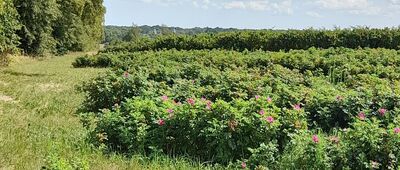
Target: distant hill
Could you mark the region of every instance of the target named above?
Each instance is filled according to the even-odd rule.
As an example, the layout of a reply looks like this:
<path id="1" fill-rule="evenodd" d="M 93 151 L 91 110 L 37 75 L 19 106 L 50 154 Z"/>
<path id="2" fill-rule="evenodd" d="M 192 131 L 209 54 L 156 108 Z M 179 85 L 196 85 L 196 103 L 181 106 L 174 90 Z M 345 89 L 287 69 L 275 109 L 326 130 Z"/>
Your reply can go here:
<path id="1" fill-rule="evenodd" d="M 180 34 L 193 35 L 201 33 L 208 33 L 229 32 L 243 30 L 245 29 L 227 28 L 211 28 L 207 27 L 203 28 L 198 27 L 192 28 L 169 27 L 159 25 L 153 26 L 144 25 L 142 26 L 138 26 L 139 29 L 142 36 L 153 38 L 163 33 L 162 31 L 164 30 L 180 35 Z M 133 27 L 131 26 L 114 26 L 108 25 L 110 26 L 105 26 L 105 36 L 104 43 L 120 40 L 122 41 L 124 38 Z"/>

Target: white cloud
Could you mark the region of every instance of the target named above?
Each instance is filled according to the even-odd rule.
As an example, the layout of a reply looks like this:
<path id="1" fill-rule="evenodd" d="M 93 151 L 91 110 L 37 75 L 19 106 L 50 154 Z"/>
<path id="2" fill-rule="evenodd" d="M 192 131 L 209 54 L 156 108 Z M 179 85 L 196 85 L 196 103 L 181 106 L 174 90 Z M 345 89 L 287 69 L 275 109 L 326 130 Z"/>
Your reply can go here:
<path id="1" fill-rule="evenodd" d="M 316 3 L 325 8 L 332 9 L 363 9 L 368 7 L 369 5 L 369 1 L 367 0 L 317 0 Z"/>
<path id="2" fill-rule="evenodd" d="M 316 0 L 315 3 L 316 4 L 321 7 L 327 9 L 333 10 L 344 11 L 353 14 L 375 15 L 379 14 L 382 10 L 382 8 L 374 4 L 372 1 L 368 0 Z M 390 0 L 393 1 L 399 1 L 397 0 Z"/>
<path id="3" fill-rule="evenodd" d="M 274 2 L 267 0 L 246 0 L 248 1 L 242 0 L 234 0 L 236 1 L 227 2 L 223 3 L 223 7 L 226 9 L 243 9 L 259 11 L 270 11 L 276 13 L 281 13 L 292 14 L 293 10 L 292 9 L 292 1 L 290 0 L 286 0 L 282 1 Z"/>
<path id="4" fill-rule="evenodd" d="M 396 4 L 400 5 L 400 0 L 391 0 L 390 1 L 392 4 Z"/>
<path id="5" fill-rule="evenodd" d="M 306 15 L 316 18 L 322 18 L 324 17 L 320 14 L 316 12 L 312 11 L 308 11 L 307 13 L 306 11 Z"/>
<path id="6" fill-rule="evenodd" d="M 174 0 L 140 0 L 143 2 L 147 3 L 151 3 L 159 5 L 167 6 L 171 5 L 175 5 L 182 4 L 182 1 Z"/>

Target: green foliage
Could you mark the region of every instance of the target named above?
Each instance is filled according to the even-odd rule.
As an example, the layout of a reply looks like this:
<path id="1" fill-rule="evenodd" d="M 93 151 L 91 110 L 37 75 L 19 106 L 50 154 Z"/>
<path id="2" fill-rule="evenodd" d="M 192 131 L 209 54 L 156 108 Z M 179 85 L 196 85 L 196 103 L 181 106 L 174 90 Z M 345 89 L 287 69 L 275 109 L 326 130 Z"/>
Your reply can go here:
<path id="1" fill-rule="evenodd" d="M 356 49 L 334 48 L 322 50 L 311 48 L 307 50 L 294 50 L 283 52 L 206 50 L 179 51 L 175 50 L 151 51 L 128 53 L 124 52 L 104 53 L 89 57 L 83 57 L 76 61 L 76 66 L 106 66 L 113 67 L 110 71 L 84 84 L 80 89 L 87 95 L 81 109 L 81 114 L 86 126 L 95 128 L 90 130 L 93 144 L 106 147 L 106 151 L 115 151 L 129 154 L 136 153 L 147 155 L 162 154 L 173 156 L 185 156 L 207 162 L 229 165 L 235 162 L 245 162 L 249 168 L 292 169 L 358 169 L 380 167 L 385 169 L 398 167 L 398 151 L 399 133 L 395 133 L 394 129 L 399 126 L 400 77 L 397 69 L 400 65 L 400 51 L 383 49 Z M 366 117 L 360 118 L 361 111 Z"/>
<path id="2" fill-rule="evenodd" d="M 20 29 L 20 24 L 18 20 L 18 15 L 17 11 L 16 11 L 13 3 L 12 0 L 1 0 L 0 3 L 0 66 L 5 65 L 7 65 L 9 61 L 8 62 L 7 54 L 12 53 L 18 51 L 17 47 L 19 44 L 19 38 L 16 34 L 16 30 Z"/>
<path id="3" fill-rule="evenodd" d="M 126 34 L 123 38 L 124 41 L 129 41 L 127 42 L 132 41 L 136 42 L 140 39 L 141 35 L 141 32 L 140 27 L 139 27 L 136 25 L 134 25 Z"/>
<path id="4" fill-rule="evenodd" d="M 99 43 L 103 37 L 103 24 L 105 9 L 102 4 L 103 0 L 68 0 L 64 1 L 60 0 L 6 0 L 4 3 L 2 0 L 1 5 L 5 7 L 2 9 L 0 17 L 3 17 L 0 24 L 0 31 L 4 32 L 0 38 L 1 42 L 1 53 L 8 53 L 15 48 L 16 44 L 25 53 L 31 55 L 44 55 L 52 53 L 57 53 L 62 54 L 68 51 L 83 51 L 97 48 Z M 3 44 L 6 44 L 10 47 L 3 47 Z M 3 3 L 7 4 L 4 6 Z"/>
<path id="5" fill-rule="evenodd" d="M 21 42 L 20 48 L 22 48 L 25 53 L 36 55 L 46 54 L 54 52 L 56 44 L 56 41 L 52 35 L 54 23 L 61 14 L 57 4 L 55 0 L 14 0 L 15 6 L 19 14 L 19 18 L 22 25 L 22 27 L 18 34 L 21 38 L 20 42 Z"/>
<path id="6" fill-rule="evenodd" d="M 170 30 L 174 30 L 175 35 L 176 34 L 183 35 L 194 35 L 202 33 L 210 33 L 227 32 L 238 31 L 238 29 L 230 28 L 211 28 L 207 27 L 203 28 L 198 27 L 194 28 L 187 28 L 171 27 L 167 27 L 162 25 L 150 26 L 144 25 L 142 26 L 137 26 L 140 31 L 140 34 L 146 37 L 150 38 L 154 38 L 158 36 L 162 33 L 162 28 L 166 28 Z M 111 43 L 116 41 L 120 41 L 124 40 L 124 38 L 132 28 L 133 27 L 123 26 L 105 26 L 104 30 L 105 34 L 104 44 L 105 43 Z"/>
<path id="7" fill-rule="evenodd" d="M 54 170 L 89 170 L 89 163 L 86 161 L 75 158 L 71 160 L 67 160 L 63 158 L 56 154 L 51 154 L 53 155 L 49 155 L 46 159 L 46 166 L 43 167 L 43 169 Z"/>
<path id="8" fill-rule="evenodd" d="M 312 47 L 319 48 L 342 47 L 355 49 L 360 47 L 396 49 L 399 49 L 400 41 L 400 33 L 399 28 L 374 29 L 370 28 L 356 27 L 357 28 L 346 29 L 324 30 L 316 30 L 312 29 L 279 31 L 270 30 L 254 31 L 246 31 L 224 32 L 213 34 L 181 35 L 168 34 L 163 36 L 160 36 L 147 43 L 144 49 L 142 44 L 138 46 L 137 43 L 121 43 L 109 46 L 105 51 L 111 52 L 122 51 L 126 51 L 130 52 L 141 51 L 149 49 L 155 50 L 168 49 L 188 50 L 201 49 L 221 49 L 242 51 L 247 50 L 253 51 L 257 50 L 272 51 L 278 51 L 282 50 L 287 51 L 297 49 L 308 49 Z"/>

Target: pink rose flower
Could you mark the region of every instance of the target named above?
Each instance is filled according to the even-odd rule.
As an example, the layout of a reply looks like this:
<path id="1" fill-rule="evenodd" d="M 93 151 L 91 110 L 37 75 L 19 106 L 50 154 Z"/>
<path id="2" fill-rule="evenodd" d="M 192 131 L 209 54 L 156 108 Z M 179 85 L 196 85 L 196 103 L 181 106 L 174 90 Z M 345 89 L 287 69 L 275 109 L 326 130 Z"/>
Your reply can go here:
<path id="1" fill-rule="evenodd" d="M 386 109 L 382 108 L 381 107 L 378 111 L 381 116 L 384 116 L 387 111 Z"/>
<path id="2" fill-rule="evenodd" d="M 400 128 L 399 127 L 395 127 L 397 128 L 394 128 L 394 132 L 395 134 L 399 134 L 400 132 Z"/>
<path id="3" fill-rule="evenodd" d="M 246 169 L 247 166 L 245 162 L 242 162 L 241 165 L 242 169 Z"/>
<path id="4" fill-rule="evenodd" d="M 315 143 L 319 143 L 319 139 L 317 135 L 313 135 L 312 138 L 313 142 Z"/>
<path id="5" fill-rule="evenodd" d="M 165 125 L 165 121 L 163 119 L 159 119 L 157 122 L 159 126 L 161 126 Z"/>
<path id="6" fill-rule="evenodd" d="M 165 95 L 161 97 L 162 101 L 165 102 L 168 100 L 168 96 Z"/>
<path id="7" fill-rule="evenodd" d="M 272 102 L 272 98 L 268 97 L 267 100 L 268 103 L 271 103 Z"/>
<path id="8" fill-rule="evenodd" d="M 129 76 L 129 72 L 127 71 L 125 71 L 123 75 L 123 77 L 128 78 Z"/>
<path id="9" fill-rule="evenodd" d="M 187 102 L 191 105 L 194 106 L 195 104 L 195 100 L 193 98 L 189 98 L 188 100 L 187 98 Z"/>
<path id="10" fill-rule="evenodd" d="M 294 110 L 298 110 L 297 111 L 301 110 L 301 108 L 300 104 L 296 104 L 293 106 Z"/>
<path id="11" fill-rule="evenodd" d="M 212 108 L 212 102 L 211 101 L 207 101 L 206 105 L 206 109 L 211 110 Z"/>
<path id="12" fill-rule="evenodd" d="M 358 115 L 358 118 L 361 120 L 365 120 L 366 118 L 366 116 L 364 112 L 360 112 Z"/>
<path id="13" fill-rule="evenodd" d="M 268 123 L 269 122 L 271 124 L 275 121 L 273 117 L 272 116 L 268 116 L 266 119 Z"/>

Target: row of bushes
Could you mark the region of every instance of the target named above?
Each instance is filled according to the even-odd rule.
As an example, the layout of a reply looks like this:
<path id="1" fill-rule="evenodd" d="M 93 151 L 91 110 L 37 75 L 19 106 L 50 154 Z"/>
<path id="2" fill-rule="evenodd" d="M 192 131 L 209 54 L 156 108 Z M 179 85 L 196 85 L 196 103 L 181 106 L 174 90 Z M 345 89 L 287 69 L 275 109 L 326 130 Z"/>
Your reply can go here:
<path id="1" fill-rule="evenodd" d="M 236 69 L 237 67 L 252 68 L 250 69 L 259 68 L 264 69 L 275 64 L 278 64 L 292 70 L 297 70 L 301 73 L 306 73 L 314 75 L 321 75 L 330 76 L 330 81 L 342 81 L 352 75 L 361 74 L 374 74 L 381 78 L 400 79 L 399 73 L 398 75 L 400 63 L 400 51 L 383 49 L 358 49 L 336 48 L 331 48 L 323 50 L 318 50 L 314 48 L 306 50 L 291 50 L 288 52 L 269 52 L 259 51 L 251 52 L 247 51 L 241 52 L 221 50 L 204 50 L 182 51 L 172 50 L 155 52 L 149 51 L 145 52 L 125 53 L 100 53 L 94 56 L 87 56 L 78 57 L 73 64 L 74 67 L 115 67 L 127 70 L 133 64 L 138 60 L 158 60 L 154 62 L 166 60 L 176 62 L 183 62 L 198 63 L 198 64 L 219 69 Z"/>
<path id="2" fill-rule="evenodd" d="M 378 115 L 370 115 L 365 119 L 353 117 L 349 129 L 345 130 L 332 129 L 332 133 L 323 133 L 316 130 L 308 130 L 307 119 L 308 113 L 299 108 L 279 108 L 275 106 L 273 100 L 269 102 L 267 97 L 254 98 L 248 101 L 239 99 L 231 102 L 227 102 L 220 100 L 213 102 L 198 98 L 189 98 L 186 102 L 178 103 L 166 97 L 150 99 L 143 99 L 139 97 L 130 99 L 112 109 L 101 112 L 101 117 L 93 133 L 93 143 L 106 145 L 110 150 L 126 153 L 157 154 L 161 153 L 173 155 L 184 155 L 203 161 L 224 164 L 240 161 L 244 162 L 248 167 L 264 167 L 272 169 L 364 169 L 374 166 L 378 168 L 398 168 L 400 152 L 399 116 L 394 117 L 389 125 L 384 123 L 385 119 Z"/>
<path id="3" fill-rule="evenodd" d="M 279 51 L 281 50 L 288 51 L 292 49 L 307 49 L 312 47 L 321 48 L 339 47 L 352 48 L 364 47 L 375 48 L 400 49 L 400 28 L 373 29 L 367 28 L 352 28 L 350 29 L 320 30 L 311 29 L 303 30 L 273 31 L 275 30 L 251 31 L 247 31 L 225 32 L 213 34 L 183 35 L 177 35 L 161 36 L 154 39 L 144 38 L 134 42 L 126 43 L 119 42 L 109 45 L 105 52 L 111 52 L 122 51 L 131 52 L 151 50 L 169 49 L 188 50 L 215 49 L 222 49 L 243 51 L 246 49 L 252 51 L 256 50 L 273 51 Z"/>
<path id="4" fill-rule="evenodd" d="M 85 124 L 90 129 L 93 143 L 103 145 L 110 151 L 147 154 L 162 153 L 175 156 L 183 155 L 206 162 L 225 164 L 238 162 L 249 167 L 262 166 L 274 169 L 312 169 L 349 168 L 354 169 L 373 168 L 398 168 L 399 142 L 400 80 L 398 74 L 400 56 L 398 51 L 382 49 L 346 49 L 342 48 L 322 50 L 312 49 L 306 50 L 295 50 L 288 52 L 244 52 L 209 50 L 193 51 L 169 51 L 126 53 L 102 53 L 97 57 L 84 57 L 77 60 L 88 62 L 90 66 L 96 66 L 100 63 L 114 67 L 107 73 L 86 83 L 80 88 L 86 95 L 86 99 L 80 112 Z"/>

